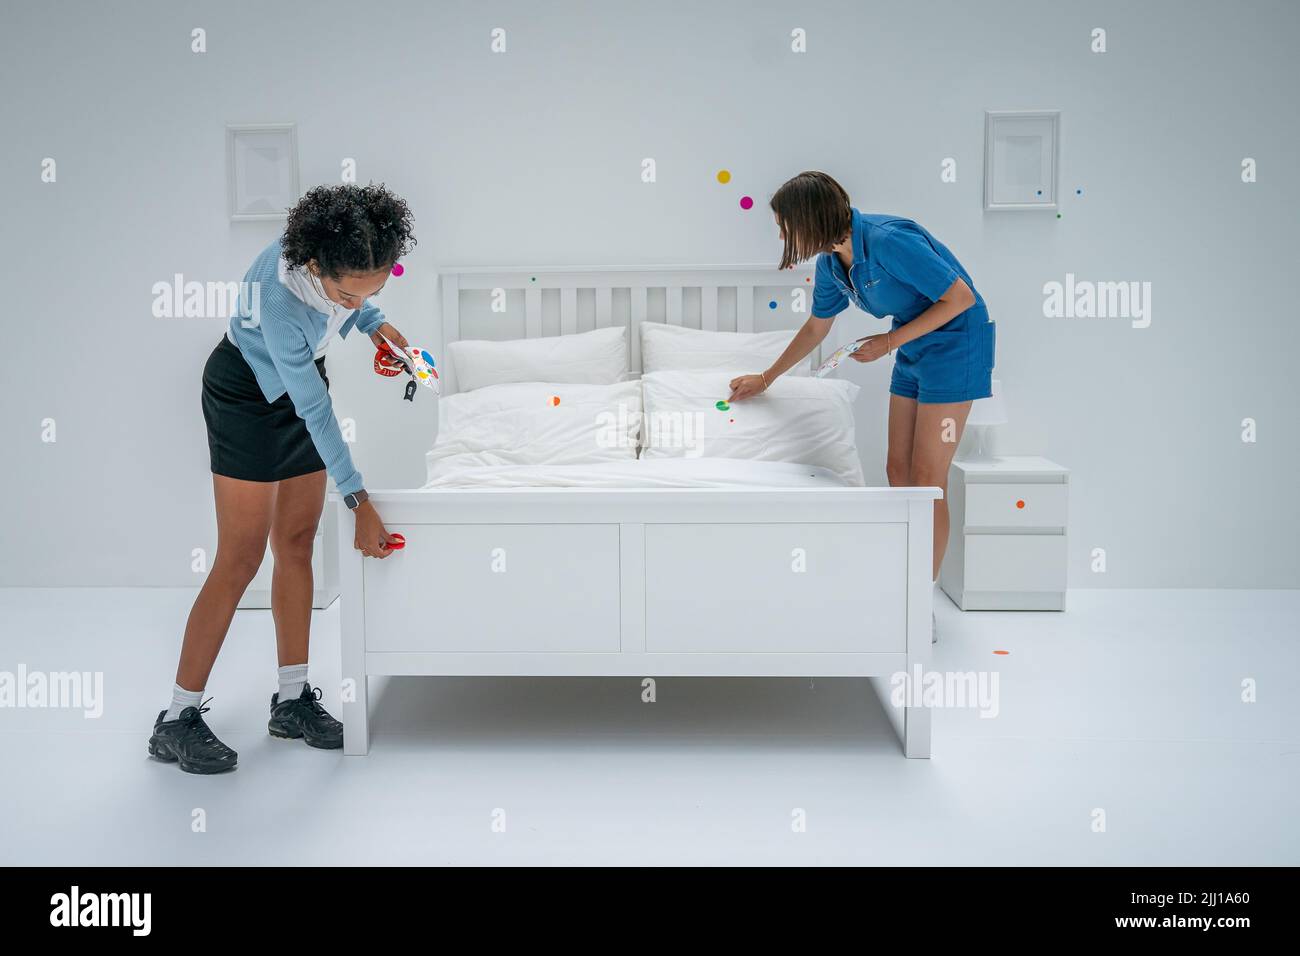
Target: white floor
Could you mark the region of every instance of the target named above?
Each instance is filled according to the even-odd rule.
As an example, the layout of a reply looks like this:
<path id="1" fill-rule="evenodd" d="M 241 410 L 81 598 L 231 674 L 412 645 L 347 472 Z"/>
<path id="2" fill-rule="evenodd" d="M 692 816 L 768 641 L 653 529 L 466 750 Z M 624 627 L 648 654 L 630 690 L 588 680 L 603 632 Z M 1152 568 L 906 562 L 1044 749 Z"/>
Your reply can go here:
<path id="1" fill-rule="evenodd" d="M 640 681 L 613 679 L 394 679 L 381 681 L 373 702 L 371 755 L 354 759 L 267 737 L 265 723 L 276 663 L 269 611 L 239 612 L 209 688 L 213 730 L 241 753 L 238 771 L 218 777 L 193 777 L 145 756 L 145 739 L 170 690 L 179 635 L 194 592 L 162 590 L 0 590 L 0 672 L 103 671 L 104 711 L 98 720 L 64 709 L 0 708 L 0 864 L 358 864 L 1250 864 L 1300 864 L 1300 697 L 1300 591 L 1074 591 L 1066 613 L 963 613 L 941 599 L 934 670 L 999 671 L 1000 713 L 986 720 L 972 710 L 941 710 L 935 714 L 934 760 L 905 760 L 885 712 L 863 680 L 660 679 L 655 703 L 642 703 Z M 315 615 L 313 677 L 338 712 L 338 604 Z M 1257 703 L 1241 702 L 1245 678 L 1256 681 Z M 194 833 L 195 810 L 203 810 L 207 831 Z M 1105 812 L 1105 832 L 1093 832 L 1097 809 Z M 806 831 L 791 825 L 802 810 Z"/>

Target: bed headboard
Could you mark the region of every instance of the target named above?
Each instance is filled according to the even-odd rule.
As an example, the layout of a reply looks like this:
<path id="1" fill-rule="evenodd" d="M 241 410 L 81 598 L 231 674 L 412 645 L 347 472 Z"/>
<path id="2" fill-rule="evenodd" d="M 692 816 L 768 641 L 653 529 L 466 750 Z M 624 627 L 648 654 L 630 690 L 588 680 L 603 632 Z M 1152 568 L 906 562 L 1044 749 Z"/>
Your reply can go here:
<path id="1" fill-rule="evenodd" d="M 540 268 L 450 267 L 439 270 L 442 341 L 438 358 L 444 363 L 442 392 L 456 392 L 455 371 L 445 357 L 447 343 L 460 339 L 466 326 L 475 320 L 487 327 L 473 338 L 508 339 L 569 334 L 622 325 L 629 329 L 630 372 L 641 372 L 639 322 L 647 320 L 717 331 L 751 332 L 800 327 L 810 313 L 813 287 L 811 267 L 805 266 L 783 271 L 768 265 L 729 265 L 725 266 L 681 266 Z M 797 311 L 799 289 L 804 290 L 802 312 Z"/>

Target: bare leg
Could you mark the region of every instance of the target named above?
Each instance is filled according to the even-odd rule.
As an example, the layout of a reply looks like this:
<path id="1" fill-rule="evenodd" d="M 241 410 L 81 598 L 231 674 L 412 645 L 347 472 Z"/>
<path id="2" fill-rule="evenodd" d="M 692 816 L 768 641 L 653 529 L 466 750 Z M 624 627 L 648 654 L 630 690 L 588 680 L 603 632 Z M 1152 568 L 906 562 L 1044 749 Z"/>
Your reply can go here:
<path id="1" fill-rule="evenodd" d="M 972 401 L 953 403 L 919 404 L 912 447 L 910 486 L 936 486 L 944 490 L 945 498 L 935 502 L 934 520 L 933 579 L 937 580 L 948 541 L 949 529 L 949 512 L 946 498 L 949 468 L 969 414 Z"/>
<path id="2" fill-rule="evenodd" d="M 907 486 L 911 485 L 913 445 L 918 404 L 916 400 L 891 394 L 889 400 L 887 461 L 886 465 L 887 479 L 891 487 Z"/>
<path id="3" fill-rule="evenodd" d="M 175 683 L 188 690 L 204 689 L 240 599 L 257 572 L 264 556 L 276 492 L 276 483 L 248 481 L 213 475 L 218 532 L 218 546 L 212 569 L 202 587 L 188 618 Z"/>
<path id="4" fill-rule="evenodd" d="M 274 560 L 271 600 L 276 633 L 279 666 L 307 663 L 308 659 L 310 619 L 313 596 L 312 552 L 315 536 L 323 506 L 327 473 L 322 470 L 280 482 L 270 529 L 270 542 Z"/>

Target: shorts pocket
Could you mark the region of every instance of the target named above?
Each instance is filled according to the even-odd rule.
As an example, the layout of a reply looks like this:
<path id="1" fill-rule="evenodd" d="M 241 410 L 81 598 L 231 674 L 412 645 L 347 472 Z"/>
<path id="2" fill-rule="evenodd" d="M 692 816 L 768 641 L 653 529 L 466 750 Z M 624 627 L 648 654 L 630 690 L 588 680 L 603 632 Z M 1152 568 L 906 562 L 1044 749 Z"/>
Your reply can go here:
<path id="1" fill-rule="evenodd" d="M 993 323 L 986 322 L 971 328 L 970 347 L 967 382 L 967 391 L 972 394 L 977 393 L 985 394 L 989 392 L 995 352 L 995 327 Z"/>
<path id="2" fill-rule="evenodd" d="M 970 340 L 967 328 L 952 329 L 945 327 L 930 332 L 901 347 L 899 351 L 907 351 L 914 361 L 934 361 L 940 363 L 950 363 L 955 360 L 959 361 L 967 357 Z"/>

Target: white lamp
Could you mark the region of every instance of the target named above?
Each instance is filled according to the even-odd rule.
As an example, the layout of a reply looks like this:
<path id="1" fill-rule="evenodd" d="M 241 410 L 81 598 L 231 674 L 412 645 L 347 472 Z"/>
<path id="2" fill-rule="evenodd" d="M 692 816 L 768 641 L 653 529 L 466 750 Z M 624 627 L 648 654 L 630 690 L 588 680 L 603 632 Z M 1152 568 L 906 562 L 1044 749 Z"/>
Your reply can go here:
<path id="1" fill-rule="evenodd" d="M 988 461 L 994 459 L 991 437 L 992 428 L 1007 423 L 1006 407 L 1003 400 L 1000 380 L 994 379 L 992 383 L 992 393 L 990 397 L 973 401 L 966 428 L 971 431 L 972 446 L 960 459 L 971 461 Z"/>

